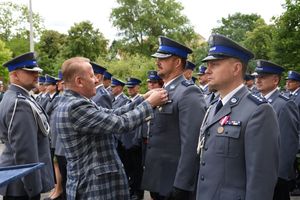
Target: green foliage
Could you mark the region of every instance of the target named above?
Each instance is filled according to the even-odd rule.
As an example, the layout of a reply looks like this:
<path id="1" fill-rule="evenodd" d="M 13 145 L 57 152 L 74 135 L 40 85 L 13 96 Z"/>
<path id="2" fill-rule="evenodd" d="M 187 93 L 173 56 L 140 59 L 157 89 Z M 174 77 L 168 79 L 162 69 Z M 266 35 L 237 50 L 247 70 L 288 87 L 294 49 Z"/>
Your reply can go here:
<path id="1" fill-rule="evenodd" d="M 222 18 L 220 27 L 214 28 L 212 30 L 213 33 L 217 33 L 222 34 L 228 37 L 237 42 L 243 42 L 246 38 L 246 33 L 249 31 L 253 31 L 256 25 L 256 21 L 259 19 L 262 19 L 259 15 L 255 14 L 248 14 L 236 13 L 232 15 L 230 15 L 229 14 L 227 18 Z"/>
<path id="2" fill-rule="evenodd" d="M 12 57 L 13 56 L 14 57 L 18 56 L 27 52 L 29 52 L 30 47 L 30 43 L 28 38 L 25 34 L 18 34 L 14 36 L 6 42 L 7 46 L 13 53 Z M 28 34 L 30 33 L 28 32 L 27 32 Z"/>
<path id="3" fill-rule="evenodd" d="M 276 30 L 274 34 L 273 47 L 272 57 L 275 62 L 282 65 L 288 69 L 300 71 L 300 55 L 299 51 L 300 43 L 300 0 L 287 0 L 285 6 L 286 10 L 280 17 L 275 20 L 275 26 Z"/>
<path id="4" fill-rule="evenodd" d="M 202 59 L 203 59 L 207 56 L 208 48 L 208 44 L 207 42 L 203 42 L 198 48 L 194 50 L 193 54 L 195 58 L 194 62 L 197 67 L 201 65 L 202 63 Z M 198 68 L 195 69 L 198 70 Z"/>
<path id="5" fill-rule="evenodd" d="M 66 41 L 67 36 L 56 31 L 52 30 L 47 30 L 42 33 L 39 43 L 37 44 L 38 62 L 40 67 L 44 70 L 43 73 L 48 74 L 55 76 L 57 76 L 58 71 L 64 59 L 62 55 L 63 48 Z"/>
<path id="6" fill-rule="evenodd" d="M 15 4 L 11 2 L 0 2 L 0 38 L 5 41 L 8 41 L 18 35 L 26 35 L 29 30 L 29 10 L 27 6 L 23 5 Z M 33 22 L 34 34 L 35 38 L 38 38 L 41 32 L 44 28 L 43 25 L 43 20 L 39 14 L 35 13 L 33 13 Z"/>
<path id="7" fill-rule="evenodd" d="M 271 59 L 271 51 L 274 31 L 274 25 L 267 25 L 262 18 L 256 21 L 254 30 L 246 33 L 246 38 L 244 42 L 246 48 L 251 49 L 255 56 L 255 58 L 260 59 L 264 59 L 268 60 Z"/>
<path id="8" fill-rule="evenodd" d="M 186 44 L 190 41 L 197 37 L 186 16 L 182 15 L 183 6 L 174 0 L 117 0 L 119 7 L 113 9 L 110 18 L 114 26 L 118 28 L 122 37 L 120 41 L 120 50 L 127 53 L 133 54 L 138 53 L 147 56 L 151 55 L 155 51 L 158 46 L 158 36 L 163 35 L 173 38 L 173 39 Z"/>
<path id="9" fill-rule="evenodd" d="M 96 60 L 99 56 L 104 58 L 107 54 L 107 46 L 108 42 L 104 37 L 102 33 L 97 29 L 94 29 L 92 23 L 88 21 L 83 21 L 85 22 L 76 23 L 72 26 L 68 32 L 68 36 L 66 40 L 65 48 L 63 52 L 64 54 L 63 56 L 66 58 L 77 56 L 83 56 L 88 58 L 92 60 Z"/>
<path id="10" fill-rule="evenodd" d="M 8 72 L 7 68 L 2 67 L 2 63 L 3 64 L 9 60 L 11 59 L 12 52 L 7 48 L 6 47 L 4 42 L 0 40 L 0 65 L 1 63 L 0 72 L 0 80 L 4 80 L 5 83 L 9 82 L 8 81 Z"/>
<path id="11" fill-rule="evenodd" d="M 98 63 L 103 65 L 107 68 L 109 72 L 113 74 L 115 78 L 122 79 L 120 80 L 126 81 L 126 79 L 130 77 L 134 77 L 138 78 L 143 81 L 142 82 L 141 89 L 141 93 L 143 93 L 147 91 L 147 72 L 150 70 L 155 70 L 156 68 L 155 59 L 154 59 L 149 56 L 142 56 L 137 54 L 135 55 L 124 55 L 124 57 L 120 60 L 106 61 L 99 59 L 97 61 Z"/>

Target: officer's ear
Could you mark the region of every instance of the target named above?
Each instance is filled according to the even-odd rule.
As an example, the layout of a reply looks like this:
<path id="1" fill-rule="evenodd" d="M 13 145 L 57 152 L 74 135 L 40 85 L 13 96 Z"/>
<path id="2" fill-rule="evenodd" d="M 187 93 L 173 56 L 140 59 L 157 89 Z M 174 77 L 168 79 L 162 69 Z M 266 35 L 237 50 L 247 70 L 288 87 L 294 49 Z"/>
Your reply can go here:
<path id="1" fill-rule="evenodd" d="M 235 76 L 238 76 L 239 74 L 243 74 L 243 65 L 241 61 L 237 59 L 232 59 L 233 65 L 233 72 Z"/>
<path id="2" fill-rule="evenodd" d="M 185 69 L 186 61 L 186 60 L 177 56 L 173 56 L 174 58 L 174 64 L 176 69 L 180 68 L 178 69 L 183 70 Z"/>

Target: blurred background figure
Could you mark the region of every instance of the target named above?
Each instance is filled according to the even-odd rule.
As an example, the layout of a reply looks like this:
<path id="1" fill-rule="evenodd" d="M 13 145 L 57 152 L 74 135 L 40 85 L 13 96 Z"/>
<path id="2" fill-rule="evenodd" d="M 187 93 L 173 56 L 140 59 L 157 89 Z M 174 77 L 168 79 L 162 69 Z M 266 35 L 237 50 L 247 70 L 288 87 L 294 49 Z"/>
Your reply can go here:
<path id="1" fill-rule="evenodd" d="M 4 94 L 4 88 L 3 81 L 0 81 L 0 103 L 2 99 Z"/>
<path id="2" fill-rule="evenodd" d="M 186 64 L 185 69 L 183 74 L 186 79 L 188 80 L 192 80 L 193 72 L 196 66 L 195 64 L 190 61 L 186 61 Z"/>
<path id="3" fill-rule="evenodd" d="M 209 75 L 205 74 L 206 68 L 204 65 L 203 65 L 199 66 L 199 67 L 197 75 L 198 75 L 199 86 L 203 94 L 207 94 L 209 93 L 208 86 L 208 76 Z"/>

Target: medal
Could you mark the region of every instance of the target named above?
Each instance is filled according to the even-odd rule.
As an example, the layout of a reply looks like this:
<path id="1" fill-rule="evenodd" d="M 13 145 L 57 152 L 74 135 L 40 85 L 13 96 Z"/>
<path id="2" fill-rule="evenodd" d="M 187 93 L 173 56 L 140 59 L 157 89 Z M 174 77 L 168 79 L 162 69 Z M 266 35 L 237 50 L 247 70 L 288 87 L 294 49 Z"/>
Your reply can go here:
<path id="1" fill-rule="evenodd" d="M 218 134 L 222 134 L 224 131 L 224 127 L 220 126 L 219 128 L 218 126 L 217 132 Z"/>

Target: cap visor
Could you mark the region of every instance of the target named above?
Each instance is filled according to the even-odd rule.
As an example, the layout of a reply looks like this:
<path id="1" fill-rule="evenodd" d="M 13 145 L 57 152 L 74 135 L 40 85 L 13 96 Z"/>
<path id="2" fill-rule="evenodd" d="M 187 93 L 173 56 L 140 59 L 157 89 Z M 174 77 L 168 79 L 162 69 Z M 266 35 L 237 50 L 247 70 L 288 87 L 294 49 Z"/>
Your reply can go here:
<path id="1" fill-rule="evenodd" d="M 203 59 L 202 62 L 207 62 L 213 60 L 221 60 L 227 58 L 228 58 L 228 56 L 220 55 L 209 55 Z"/>
<path id="2" fill-rule="evenodd" d="M 166 54 L 155 52 L 157 53 L 152 54 L 151 56 L 155 58 L 167 58 L 172 56 L 172 54 Z"/>
<path id="3" fill-rule="evenodd" d="M 44 70 L 38 67 L 33 67 L 35 68 L 22 68 L 23 70 L 28 71 L 39 72 L 40 73 Z"/>

